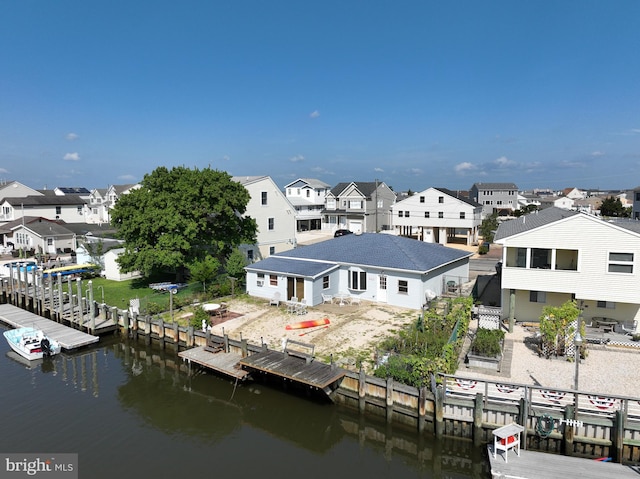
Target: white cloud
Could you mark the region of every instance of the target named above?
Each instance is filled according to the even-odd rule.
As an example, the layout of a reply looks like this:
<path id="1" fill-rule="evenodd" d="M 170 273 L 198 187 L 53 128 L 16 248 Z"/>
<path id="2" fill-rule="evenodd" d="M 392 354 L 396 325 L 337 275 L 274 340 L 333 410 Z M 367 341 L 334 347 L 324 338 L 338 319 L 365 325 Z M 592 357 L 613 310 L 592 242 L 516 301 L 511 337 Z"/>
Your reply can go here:
<path id="1" fill-rule="evenodd" d="M 381 168 L 377 167 L 373 169 L 375 170 L 373 171 L 378 172 L 383 172 L 385 171 Z"/>
<path id="2" fill-rule="evenodd" d="M 79 154 L 76 152 L 72 153 L 66 153 L 63 158 L 64 160 L 69 161 L 79 161 L 80 159 Z"/>
<path id="3" fill-rule="evenodd" d="M 294 163 L 299 162 L 305 161 L 304 160 L 304 156 L 300 155 L 297 155 L 289 159 L 289 161 Z"/>
<path id="4" fill-rule="evenodd" d="M 224 155 L 222 158 L 223 161 L 228 161 L 230 160 L 230 156 L 228 155 Z"/>
<path id="5" fill-rule="evenodd" d="M 79 136 L 75 133 L 71 132 L 66 135 L 66 139 L 70 141 L 73 141 L 79 138 Z"/>
<path id="6" fill-rule="evenodd" d="M 515 166 L 516 164 L 515 162 L 510 160 L 507 157 L 503 156 L 498 158 L 492 162 L 495 165 L 500 168 L 511 166 Z"/>
<path id="7" fill-rule="evenodd" d="M 314 110 L 313 112 L 309 114 L 309 117 L 313 119 L 317 118 L 321 115 L 320 114 L 318 110 Z"/>
<path id="8" fill-rule="evenodd" d="M 605 155 L 605 153 L 600 151 L 595 151 L 591 153 L 592 158 L 593 157 L 601 157 Z"/>
<path id="9" fill-rule="evenodd" d="M 0 174 L 5 174 L 10 172 L 8 170 L 4 168 L 0 168 Z"/>
<path id="10" fill-rule="evenodd" d="M 119 175 L 118 178 L 119 180 L 128 181 L 135 181 L 135 176 L 130 174 Z"/>
<path id="11" fill-rule="evenodd" d="M 415 175 L 421 175 L 423 172 L 424 171 L 418 168 L 411 168 L 408 170 L 410 174 Z"/>
<path id="12" fill-rule="evenodd" d="M 473 171 L 477 169 L 476 166 L 469 162 L 465 162 L 455 165 L 454 169 L 456 173 L 465 173 L 469 171 Z"/>

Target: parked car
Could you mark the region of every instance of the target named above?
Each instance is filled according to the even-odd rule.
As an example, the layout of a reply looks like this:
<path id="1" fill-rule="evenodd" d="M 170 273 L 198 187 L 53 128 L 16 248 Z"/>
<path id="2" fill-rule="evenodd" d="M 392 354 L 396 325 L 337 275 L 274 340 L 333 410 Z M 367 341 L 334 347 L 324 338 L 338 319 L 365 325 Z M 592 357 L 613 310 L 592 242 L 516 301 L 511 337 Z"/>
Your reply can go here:
<path id="1" fill-rule="evenodd" d="M 334 236 L 334 237 L 338 237 L 350 234 L 353 232 L 347 229 L 339 229 L 335 231 Z"/>

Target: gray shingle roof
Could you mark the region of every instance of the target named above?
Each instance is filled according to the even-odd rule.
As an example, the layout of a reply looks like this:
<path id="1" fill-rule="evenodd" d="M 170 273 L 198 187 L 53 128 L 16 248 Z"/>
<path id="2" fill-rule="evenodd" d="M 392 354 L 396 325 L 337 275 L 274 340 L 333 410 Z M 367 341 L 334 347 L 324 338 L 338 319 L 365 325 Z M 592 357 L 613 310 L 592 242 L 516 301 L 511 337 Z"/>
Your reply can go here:
<path id="1" fill-rule="evenodd" d="M 439 245 L 394 235 L 378 233 L 364 233 L 362 234 L 352 234 L 301 247 L 272 256 L 271 258 L 281 258 L 304 259 L 333 264 L 339 264 L 358 265 L 424 273 L 449 263 L 470 257 L 472 253 Z"/>
<path id="2" fill-rule="evenodd" d="M 562 209 L 557 207 L 550 207 L 545 209 L 528 214 L 518 218 L 503 222 L 499 226 L 494 238 L 495 241 L 543 226 L 577 214 L 583 214 L 576 211 Z"/>
<path id="3" fill-rule="evenodd" d="M 467 196 L 460 194 L 460 192 L 455 192 L 445 188 L 441 188 L 435 187 L 433 188 L 437 190 L 450 196 L 466 203 L 474 207 L 481 207 L 482 205 Z"/>
<path id="4" fill-rule="evenodd" d="M 365 198 L 370 198 L 375 191 L 377 187 L 383 184 L 382 182 L 343 182 L 338 184 L 330 190 L 334 196 L 338 197 L 349 185 L 354 184 L 357 189 L 362 193 Z"/>
<path id="5" fill-rule="evenodd" d="M 478 183 L 474 183 L 473 187 L 474 186 L 479 190 L 518 190 L 517 186 L 513 183 L 484 183 L 480 182 Z"/>
<path id="6" fill-rule="evenodd" d="M 26 206 L 37 206 L 60 205 L 83 205 L 87 203 L 87 201 L 77 195 L 56 195 L 52 196 L 47 195 L 43 196 L 10 197 L 4 198 L 4 201 L 12 205 L 17 206 L 21 205 Z"/>
<path id="7" fill-rule="evenodd" d="M 332 263 L 304 260 L 280 258 L 276 256 L 272 256 L 264 260 L 255 263 L 246 267 L 246 270 L 253 270 L 268 273 L 286 274 L 295 276 L 316 277 L 320 275 L 326 274 L 331 270 L 337 268 L 339 265 Z"/>

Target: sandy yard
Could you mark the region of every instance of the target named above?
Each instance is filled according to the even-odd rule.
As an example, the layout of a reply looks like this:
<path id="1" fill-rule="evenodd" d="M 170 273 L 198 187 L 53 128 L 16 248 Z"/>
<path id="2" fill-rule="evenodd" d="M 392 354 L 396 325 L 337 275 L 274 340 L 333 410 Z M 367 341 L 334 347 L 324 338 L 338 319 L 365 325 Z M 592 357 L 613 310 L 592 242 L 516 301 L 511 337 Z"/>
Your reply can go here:
<path id="1" fill-rule="evenodd" d="M 254 344 L 266 343 L 270 349 L 282 350 L 283 338 L 314 344 L 316 357 L 327 360 L 332 353 L 334 361 L 344 367 L 354 367 L 357 359 L 373 358 L 376 344 L 385 338 L 391 336 L 403 326 L 409 324 L 417 319 L 418 311 L 364 302 L 359 305 L 322 304 L 309 308 L 307 314 L 299 315 L 287 313 L 283 303 L 278 307 L 269 305 L 268 301 L 252 299 L 246 301 L 242 300 L 232 300 L 228 302 L 228 310 L 242 315 L 211 327 L 214 334 L 228 334 L 231 339 L 243 338 Z M 331 321 L 328 326 L 297 330 L 287 330 L 285 326 L 300 321 L 313 320 L 327 318 Z"/>

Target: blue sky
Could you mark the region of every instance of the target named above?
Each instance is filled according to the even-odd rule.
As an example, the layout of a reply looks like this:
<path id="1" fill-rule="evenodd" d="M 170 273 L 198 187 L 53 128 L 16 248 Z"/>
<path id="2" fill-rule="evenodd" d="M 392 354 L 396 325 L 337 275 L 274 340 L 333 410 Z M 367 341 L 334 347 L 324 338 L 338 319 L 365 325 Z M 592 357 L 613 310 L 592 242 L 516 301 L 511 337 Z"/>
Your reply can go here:
<path id="1" fill-rule="evenodd" d="M 84 186 L 90 189 L 135 182 L 161 165 L 220 169 L 235 175 L 270 175 L 280 187 L 300 177 L 318 178 L 331 185 L 344 181 L 384 181 L 395 190 L 422 190 L 432 186 L 468 190 L 474 182 L 514 182 L 522 189 L 571 187 L 621 189 L 640 186 L 640 3 L 636 0 L 474 1 L 215 1 L 121 1 L 19 0 L 0 3 L 0 179 L 17 180 L 33 187 Z"/>

